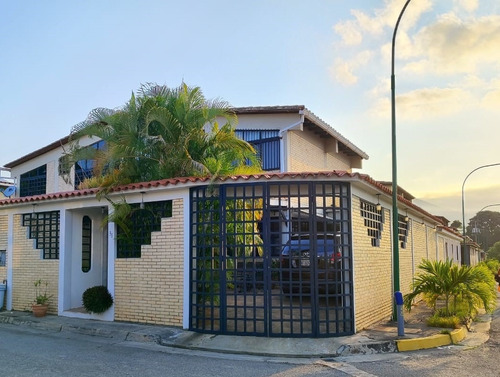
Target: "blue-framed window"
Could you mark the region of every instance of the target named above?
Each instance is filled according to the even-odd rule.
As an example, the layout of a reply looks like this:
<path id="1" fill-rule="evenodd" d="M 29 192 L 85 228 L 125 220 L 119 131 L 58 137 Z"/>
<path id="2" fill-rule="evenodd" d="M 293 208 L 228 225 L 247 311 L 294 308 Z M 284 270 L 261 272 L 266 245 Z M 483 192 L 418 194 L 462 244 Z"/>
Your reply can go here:
<path id="1" fill-rule="evenodd" d="M 141 258 L 141 245 L 151 245 L 151 233 L 161 231 L 161 219 L 164 218 L 172 217 L 172 200 L 165 201 L 151 202 L 140 204 L 129 204 L 131 210 L 128 216 L 120 221 L 120 224 L 117 224 L 117 258 Z"/>
<path id="2" fill-rule="evenodd" d="M 23 197 L 37 195 L 46 194 L 47 170 L 46 164 L 41 166 L 26 173 L 20 175 L 20 196 Z"/>
<path id="3" fill-rule="evenodd" d="M 235 131 L 237 137 L 250 143 L 256 150 L 261 161 L 263 170 L 267 171 L 276 170 L 280 170 L 280 143 L 279 130 L 276 129 L 272 130 L 257 130 L 241 129 Z"/>
<path id="4" fill-rule="evenodd" d="M 60 226 L 60 215 L 59 211 L 50 211 L 48 212 L 44 212 L 24 214 L 22 218 L 22 225 L 29 228 L 29 232 L 28 237 L 35 240 L 35 248 L 43 250 L 43 259 L 59 259 L 59 248 Z"/>
<path id="5" fill-rule="evenodd" d="M 86 179 L 90 178 L 94 176 L 94 170 L 96 163 L 94 159 L 87 159 L 83 160 L 80 160 L 75 163 L 75 175 L 74 186 L 77 190 L 80 184 L 80 183 Z M 106 141 L 102 140 L 92 144 L 87 148 L 92 148 L 96 150 L 104 150 L 106 147 Z"/>

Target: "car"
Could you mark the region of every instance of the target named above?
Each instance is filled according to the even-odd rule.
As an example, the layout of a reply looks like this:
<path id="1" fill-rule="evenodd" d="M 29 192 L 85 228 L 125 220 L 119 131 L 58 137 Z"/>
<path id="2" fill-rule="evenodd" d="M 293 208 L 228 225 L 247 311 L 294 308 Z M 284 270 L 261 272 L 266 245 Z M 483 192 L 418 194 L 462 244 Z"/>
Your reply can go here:
<path id="1" fill-rule="evenodd" d="M 318 293 L 325 295 L 334 294 L 339 292 L 341 273 L 342 255 L 340 251 L 340 235 L 322 234 L 315 237 L 307 235 L 297 235 L 292 237 L 284 246 L 281 252 L 280 259 L 280 279 L 282 292 L 287 295 L 292 295 L 311 294 L 311 288 L 314 280 L 317 282 Z M 314 272 L 317 277 L 313 276 Z"/>

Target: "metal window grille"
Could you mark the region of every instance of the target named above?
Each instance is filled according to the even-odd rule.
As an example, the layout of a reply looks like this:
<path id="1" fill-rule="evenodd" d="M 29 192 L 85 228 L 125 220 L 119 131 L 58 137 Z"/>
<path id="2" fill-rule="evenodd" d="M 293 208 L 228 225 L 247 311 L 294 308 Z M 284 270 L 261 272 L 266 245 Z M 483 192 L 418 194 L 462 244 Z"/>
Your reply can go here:
<path id="1" fill-rule="evenodd" d="M 117 258 L 141 258 L 141 245 L 146 245 L 151 244 L 151 234 L 152 232 L 161 230 L 161 218 L 172 217 L 172 200 L 162 201 L 144 203 L 144 208 L 139 204 L 130 204 L 131 210 L 129 215 L 123 222 L 121 226 L 117 224 Z"/>
<path id="2" fill-rule="evenodd" d="M 280 143 L 279 130 L 235 130 L 236 136 L 250 143 L 256 150 L 262 165 L 263 171 L 280 170 Z"/>
<path id="3" fill-rule="evenodd" d="M 44 212 L 24 214 L 22 220 L 22 225 L 28 227 L 29 231 L 28 234 L 29 238 L 35 240 L 35 248 L 43 250 L 43 259 L 59 259 L 60 218 L 60 214 L 59 211 L 50 211 L 48 212 Z"/>
<path id="4" fill-rule="evenodd" d="M 380 240 L 382 236 L 383 226 L 383 209 L 377 210 L 377 206 L 378 205 L 361 200 L 360 204 L 361 210 L 361 215 L 364 220 L 364 224 L 367 229 L 367 233 L 371 240 L 372 246 L 376 247 L 380 246 Z"/>
<path id="5" fill-rule="evenodd" d="M 90 271 L 91 267 L 91 262 L 92 240 L 92 221 L 89 216 L 84 216 L 82 220 L 82 264 L 81 266 L 82 272 L 86 273 Z"/>
<path id="6" fill-rule="evenodd" d="M 407 241 L 408 235 L 408 221 L 404 221 L 406 216 L 398 215 L 398 236 L 400 243 L 400 247 L 402 248 L 406 248 Z"/>
<path id="7" fill-rule="evenodd" d="M 20 175 L 20 196 L 23 197 L 44 194 L 46 193 L 46 165 L 44 165 L 25 173 Z"/>
<path id="8" fill-rule="evenodd" d="M 198 187 L 191 190 L 190 255 L 190 328 L 195 331 L 210 333 L 267 336 L 308 337 L 339 336 L 353 333 L 354 325 L 351 241 L 350 184 L 334 182 L 276 183 L 265 183 Z M 309 246 L 303 260 L 295 254 L 293 258 L 284 254 L 284 249 L 296 242 Z"/>

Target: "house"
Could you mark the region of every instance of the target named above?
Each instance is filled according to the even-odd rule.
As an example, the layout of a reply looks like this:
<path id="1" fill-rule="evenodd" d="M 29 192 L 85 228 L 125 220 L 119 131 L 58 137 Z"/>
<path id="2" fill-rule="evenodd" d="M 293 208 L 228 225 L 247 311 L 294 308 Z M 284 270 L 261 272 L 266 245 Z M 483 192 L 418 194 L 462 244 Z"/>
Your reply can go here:
<path id="1" fill-rule="evenodd" d="M 7 164 L 19 187 L 11 198 L 0 200 L 0 250 L 6 250 L 6 266 L 0 267 L 0 279 L 8 279 L 7 309 L 28 310 L 33 297 L 33 281 L 40 279 L 48 282 L 51 296 L 49 311 L 58 315 L 106 320 L 129 321 L 177 326 L 205 333 L 242 335 L 308 337 L 349 335 L 391 315 L 393 304 L 391 233 L 391 189 L 366 175 L 354 172 L 368 156 L 303 106 L 237 108 L 239 136 L 255 144 L 268 173 L 218 178 L 181 177 L 150 182 L 134 183 L 115 188 L 107 195 L 110 201 L 97 199 L 97 189 L 74 190 L 79 174 L 88 174 L 93 161 L 80 161 L 71 171 L 72 181 L 63 180 L 60 160 L 69 140 L 65 138 Z M 400 275 L 403 293 L 407 292 L 421 260 L 452 258 L 460 263 L 456 249 L 461 237 L 434 216 L 412 203 L 412 196 L 400 195 L 399 202 Z M 81 297 L 86 288 L 105 284 L 115 299 L 112 308 L 99 316 L 82 311 Z M 133 237 L 124 241 L 120 227 L 104 220 L 113 215 L 114 203 L 124 199 L 134 208 L 131 226 Z M 283 251 L 293 245 L 302 248 L 300 259 Z M 99 140 L 84 138 L 81 144 L 99 148 Z"/>

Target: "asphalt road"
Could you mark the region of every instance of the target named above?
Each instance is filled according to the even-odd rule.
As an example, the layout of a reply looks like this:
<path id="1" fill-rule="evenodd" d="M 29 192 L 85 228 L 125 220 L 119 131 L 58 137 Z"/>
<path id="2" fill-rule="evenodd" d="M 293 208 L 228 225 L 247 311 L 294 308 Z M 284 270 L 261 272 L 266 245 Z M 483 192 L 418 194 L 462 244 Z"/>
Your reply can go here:
<path id="1" fill-rule="evenodd" d="M 282 360 L 278 359 L 266 360 L 265 358 L 205 353 L 183 350 L 176 350 L 166 347 L 130 342 L 116 342 L 116 340 L 64 332 L 53 333 L 5 324 L 0 324 L 0 376 L 18 377 L 65 376 L 77 377 L 84 376 L 138 376 L 142 377 L 155 376 L 165 376 L 194 377 L 199 376 L 238 377 L 271 376 L 275 377 L 296 376 L 335 376 L 344 377 L 352 375 L 321 364 L 315 364 L 313 360 Z"/>
<path id="2" fill-rule="evenodd" d="M 353 357 L 336 360 L 345 362 L 359 370 L 368 373 L 364 376 L 397 377 L 424 377 L 428 376 L 437 377 L 468 377 L 472 376 L 489 377 L 500 377 L 500 365 L 498 361 L 500 350 L 500 310 L 498 306 L 492 318 L 488 341 L 476 347 L 465 347 L 460 345 L 410 352 L 360 357 Z"/>
<path id="3" fill-rule="evenodd" d="M 489 341 L 474 348 L 467 348 L 460 345 L 412 352 L 354 356 L 325 360 L 303 359 L 284 359 L 183 350 L 161 346 L 151 343 L 138 343 L 69 332 L 52 332 L 7 324 L 0 324 L 0 376 L 69 376 L 73 377 L 86 376 L 138 376 L 142 377 L 155 376 L 172 376 L 189 377 L 204 376 L 237 377 L 258 376 L 289 377 L 308 376 L 367 377 L 423 377 L 427 376 L 440 377 L 466 377 L 478 375 L 482 377 L 499 377 L 498 354 L 500 350 L 500 314 L 498 308 L 492 318 Z"/>

